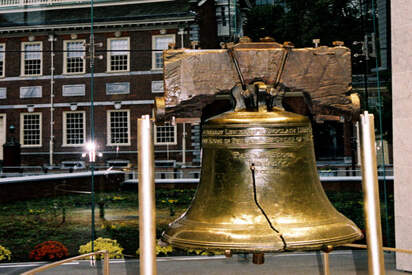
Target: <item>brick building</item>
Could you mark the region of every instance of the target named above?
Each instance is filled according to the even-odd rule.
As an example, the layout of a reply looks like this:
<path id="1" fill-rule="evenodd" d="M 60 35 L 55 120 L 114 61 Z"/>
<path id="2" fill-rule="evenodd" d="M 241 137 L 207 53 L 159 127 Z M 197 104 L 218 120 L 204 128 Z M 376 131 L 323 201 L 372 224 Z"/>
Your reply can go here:
<path id="1" fill-rule="evenodd" d="M 119 1 L 95 0 L 93 29 L 91 33 L 90 1 L 44 0 L 32 1 L 13 0 L 0 2 L 0 144 L 12 137 L 7 129 L 12 125 L 16 127 L 15 138 L 20 141 L 22 165 L 53 165 L 69 167 L 73 165 L 83 166 L 86 160 L 81 156 L 90 137 L 91 122 L 90 113 L 92 100 L 94 112 L 95 139 L 98 151 L 104 154 L 96 160 L 99 165 L 136 165 L 137 143 L 137 118 L 144 114 L 151 114 L 155 96 L 161 96 L 163 92 L 162 71 L 162 49 L 166 49 L 170 43 L 175 43 L 177 47 L 190 47 L 192 41 L 199 41 L 199 27 L 189 1 Z M 154 137 L 156 156 L 159 165 L 175 166 L 181 163 L 190 165 L 199 160 L 196 138 L 191 132 L 198 133 L 196 120 L 180 118 L 175 125 L 169 124 L 156 127 Z M 94 59 L 90 56 L 93 52 L 90 39 L 92 32 L 94 36 Z M 90 64 L 94 60 L 93 70 Z M 4 158 L 1 150 L 0 159 Z M 93 86 L 93 99 L 91 95 Z"/>

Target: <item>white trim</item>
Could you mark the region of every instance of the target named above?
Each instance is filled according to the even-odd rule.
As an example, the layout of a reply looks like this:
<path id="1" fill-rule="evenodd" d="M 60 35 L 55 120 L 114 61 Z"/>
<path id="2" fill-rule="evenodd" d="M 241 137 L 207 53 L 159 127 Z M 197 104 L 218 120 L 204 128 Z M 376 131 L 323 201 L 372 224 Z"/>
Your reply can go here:
<path id="1" fill-rule="evenodd" d="M 86 143 L 86 116 L 85 111 L 64 111 L 63 114 L 63 134 L 62 147 L 81 147 L 85 145 Z M 70 113 L 82 113 L 83 115 L 83 143 L 79 144 L 68 144 L 67 141 L 67 124 L 66 119 L 67 121 L 66 115 Z"/>
<path id="2" fill-rule="evenodd" d="M 41 41 L 34 41 L 32 42 L 22 42 L 21 45 L 21 68 L 21 76 L 42 76 L 43 74 L 43 42 Z M 40 74 L 27 74 L 27 75 L 24 73 L 25 69 L 25 46 L 28 45 L 36 45 L 34 44 L 39 44 L 40 46 Z"/>
<path id="3" fill-rule="evenodd" d="M 161 20 L 144 20 L 131 22 L 125 21 L 103 22 L 98 22 L 94 23 L 95 28 L 102 27 L 106 28 L 109 27 L 117 27 L 121 28 L 139 26 L 145 26 L 162 25 L 166 24 L 168 25 L 173 24 L 184 23 L 195 22 L 195 16 L 191 16 L 177 19 L 169 18 Z M 78 24 L 50 25 L 41 25 L 18 27 L 5 27 L 0 29 L 0 33 L 21 32 L 25 32 L 38 30 L 42 31 L 59 30 L 69 30 L 90 29 L 90 23 L 80 23 Z"/>
<path id="4" fill-rule="evenodd" d="M 68 75 L 73 75 L 84 74 L 86 71 L 86 63 L 85 54 L 84 52 L 83 59 L 83 67 L 81 72 L 67 72 L 67 56 L 68 58 L 67 45 L 69 43 L 82 42 L 83 46 L 83 49 L 86 50 L 85 44 L 86 42 L 86 40 L 82 39 L 77 39 L 75 40 L 64 40 L 63 43 L 64 52 L 63 53 L 63 74 Z"/>
<path id="5" fill-rule="evenodd" d="M 173 125 L 165 123 L 164 125 L 155 126 L 154 128 L 154 132 L 153 136 L 154 140 L 154 145 L 177 145 L 177 125 Z M 164 127 L 167 126 L 173 126 L 174 128 L 174 142 L 158 142 L 157 139 L 157 128 L 160 127 Z"/>
<path id="6" fill-rule="evenodd" d="M 157 48 L 159 47 L 156 47 L 156 38 L 163 37 L 168 37 L 172 38 L 172 43 L 176 43 L 176 35 L 174 34 L 167 34 L 163 35 L 153 35 L 152 38 L 152 49 L 155 50 L 162 50 Z M 156 67 L 156 53 L 160 53 L 156 51 L 153 51 L 152 54 L 152 70 L 161 70 L 164 68 L 162 67 Z M 166 49 L 161 49 L 164 50 Z"/>
<path id="7" fill-rule="evenodd" d="M 130 132 L 131 134 L 130 127 L 130 110 L 128 109 L 122 109 L 118 110 L 107 110 L 107 118 L 106 122 L 107 126 L 107 143 L 106 141 L 107 146 L 130 146 L 131 144 L 131 139 Z M 128 138 L 128 142 L 126 143 L 111 143 L 111 127 L 110 114 L 117 112 L 127 112 L 127 124 Z"/>
<path id="8" fill-rule="evenodd" d="M 40 112 L 36 112 L 28 113 L 30 112 L 26 112 L 24 113 L 20 113 L 20 143 L 22 148 L 35 148 L 42 147 L 42 113 Z M 28 145 L 24 144 L 24 116 L 27 115 L 39 115 L 39 129 L 40 133 L 39 136 L 39 140 L 40 144 L 32 145 Z"/>
<path id="9" fill-rule="evenodd" d="M 147 71 L 139 71 L 127 72 L 99 73 L 95 73 L 94 78 L 101 77 L 123 76 L 130 76 L 151 75 L 157 75 L 162 74 L 164 73 L 160 70 L 152 71 L 154 70 L 151 70 Z M 47 76 L 43 76 L 31 77 L 30 76 L 24 77 L 8 77 L 1 79 L 0 77 L 0 82 L 11 81 L 32 80 L 50 80 L 51 76 L 49 75 L 45 75 Z M 65 74 L 58 75 L 54 75 L 53 79 L 78 79 L 91 78 L 91 74 L 87 73 L 88 74 L 78 75 L 63 75 Z"/>
<path id="10" fill-rule="evenodd" d="M 82 4 L 79 2 L 83 2 L 82 0 L 78 0 L 76 4 L 70 4 L 54 6 L 53 4 L 43 4 L 24 5 L 25 8 L 21 8 L 23 5 L 16 5 L 14 6 L 10 5 L 3 7 L 0 6 L 0 14 L 3 13 L 29 12 L 36 11 L 48 10 L 57 9 L 66 9 L 71 8 L 69 9 L 79 8 L 90 7 L 90 1 L 83 1 L 87 3 Z M 127 1 L 126 0 L 118 1 L 102 1 L 105 2 L 100 4 L 98 0 L 94 2 L 94 7 L 109 6 L 114 6 L 132 4 L 154 3 L 155 2 L 163 2 L 174 1 L 172 0 L 141 0 L 135 1 L 131 0 Z M 61 1 L 56 1 L 57 4 L 61 4 Z M 69 2 L 74 2 L 73 0 Z"/>
<path id="11" fill-rule="evenodd" d="M 119 72 L 126 72 L 130 71 L 130 37 L 117 37 L 113 38 L 108 38 L 107 41 L 107 65 L 106 70 L 108 73 Z M 127 51 L 127 69 L 125 70 L 112 70 L 111 67 L 111 58 L 112 54 L 111 49 L 111 41 L 115 41 L 113 40 L 127 40 L 128 48 L 126 51 Z"/>
<path id="12" fill-rule="evenodd" d="M 122 105 L 141 105 L 154 104 L 154 100 L 132 100 L 128 101 L 121 101 Z M 0 110 L 9 109 L 27 109 L 27 104 L 22 104 L 18 105 L 0 105 Z M 94 106 L 113 106 L 113 101 L 102 101 L 100 102 L 94 102 Z M 71 103 L 56 103 L 52 105 L 55 108 L 63 108 L 70 107 Z M 38 109 L 39 108 L 51 108 L 50 104 L 34 104 L 34 108 Z M 88 107 L 91 105 L 90 102 L 77 102 L 77 106 Z"/>
<path id="13" fill-rule="evenodd" d="M 3 78 L 5 77 L 6 60 L 6 43 L 0 43 L 0 47 L 3 47 L 3 59 L 2 74 L 0 74 L 0 77 Z"/>

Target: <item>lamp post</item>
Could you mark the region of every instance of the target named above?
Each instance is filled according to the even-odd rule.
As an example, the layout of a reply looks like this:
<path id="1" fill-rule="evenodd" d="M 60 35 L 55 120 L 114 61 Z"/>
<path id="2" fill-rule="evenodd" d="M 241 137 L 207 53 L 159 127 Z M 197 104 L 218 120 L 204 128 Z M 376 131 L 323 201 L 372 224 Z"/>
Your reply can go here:
<path id="1" fill-rule="evenodd" d="M 88 147 L 90 148 L 89 157 L 91 173 L 91 212 L 91 251 L 94 252 L 95 226 L 95 199 L 94 180 L 95 158 L 96 154 L 95 147 L 94 119 L 94 70 L 95 52 L 94 29 L 94 2 L 95 1 L 91 0 L 90 17 L 91 21 L 90 34 L 90 44 L 89 48 L 90 60 L 90 113 L 90 141 L 92 145 Z"/>

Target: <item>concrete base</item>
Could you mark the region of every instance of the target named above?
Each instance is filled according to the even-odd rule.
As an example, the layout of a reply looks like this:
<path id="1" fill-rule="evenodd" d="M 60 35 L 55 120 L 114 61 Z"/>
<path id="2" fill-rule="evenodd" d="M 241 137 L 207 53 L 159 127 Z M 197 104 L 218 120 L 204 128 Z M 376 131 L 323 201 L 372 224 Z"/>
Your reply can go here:
<path id="1" fill-rule="evenodd" d="M 159 275 L 169 275 L 173 274 L 184 275 L 246 275 L 250 274 L 255 275 L 274 275 L 278 274 L 287 275 L 299 275 L 324 274 L 323 258 L 321 252 L 310 252 L 306 253 L 291 253 L 265 254 L 265 263 L 258 265 L 252 263 L 252 255 L 235 254 L 230 258 L 225 258 L 225 256 L 216 256 L 210 257 L 206 256 L 190 257 L 163 257 L 157 258 L 157 269 Z M 367 250 L 343 250 L 341 251 L 333 251 L 330 255 L 329 259 L 330 274 L 337 275 L 368 275 L 368 269 Z M 98 261 L 96 267 L 90 267 L 90 261 L 76 261 L 41 273 L 54 275 L 65 274 L 75 275 L 102 274 L 103 263 Z M 128 260 L 111 260 L 110 265 L 110 274 L 122 275 L 131 274 L 138 274 L 139 268 L 139 261 L 134 259 Z M 23 264 L 0 264 L 0 274 L 10 275 L 15 274 L 30 270 L 38 266 L 40 264 L 21 263 Z M 385 270 L 387 275 L 405 275 L 405 273 L 395 270 L 394 258 L 394 254 L 390 253 L 385 253 Z"/>

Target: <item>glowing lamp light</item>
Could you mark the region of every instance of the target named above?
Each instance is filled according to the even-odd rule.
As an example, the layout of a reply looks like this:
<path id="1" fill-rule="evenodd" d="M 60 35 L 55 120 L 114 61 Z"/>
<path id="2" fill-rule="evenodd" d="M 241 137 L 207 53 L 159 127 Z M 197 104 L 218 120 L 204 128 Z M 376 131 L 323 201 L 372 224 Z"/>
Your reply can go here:
<path id="1" fill-rule="evenodd" d="M 89 161 L 91 162 L 95 162 L 96 158 L 96 144 L 93 142 L 88 142 L 86 145 L 86 149 L 89 156 Z"/>

